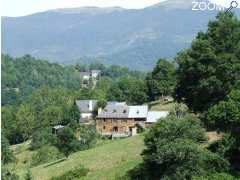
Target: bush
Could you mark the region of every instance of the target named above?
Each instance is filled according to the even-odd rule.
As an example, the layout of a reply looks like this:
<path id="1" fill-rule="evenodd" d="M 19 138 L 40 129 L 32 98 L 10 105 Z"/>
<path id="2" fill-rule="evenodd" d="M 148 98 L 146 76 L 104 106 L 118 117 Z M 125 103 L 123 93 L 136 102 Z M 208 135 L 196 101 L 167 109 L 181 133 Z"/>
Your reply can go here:
<path id="1" fill-rule="evenodd" d="M 11 149 L 10 150 L 10 145 L 7 138 L 5 138 L 2 134 L 1 139 L 1 160 L 3 164 L 6 164 L 14 161 L 15 159 L 15 158 Z"/>
<path id="2" fill-rule="evenodd" d="M 228 162 L 217 154 L 211 152 L 202 146 L 201 147 L 201 143 L 206 140 L 205 133 L 204 129 L 201 126 L 199 120 L 191 116 L 186 116 L 182 118 L 171 116 L 160 121 L 154 126 L 150 130 L 146 135 L 145 140 L 146 149 L 142 153 L 144 162 L 138 167 L 133 170 L 129 173 L 132 179 L 142 179 L 146 180 L 159 179 L 190 179 L 194 176 L 206 176 L 213 173 L 220 172 L 224 172 L 228 170 Z"/>
<path id="3" fill-rule="evenodd" d="M 226 98 L 226 99 L 211 107 L 205 114 L 205 115 L 204 119 L 206 124 L 210 127 L 214 127 L 219 131 L 221 131 L 229 134 L 230 135 L 229 139 L 225 138 L 221 145 L 220 143 L 218 146 L 218 152 L 224 150 L 223 155 L 227 158 L 228 158 L 230 162 L 232 167 L 236 169 L 237 173 L 238 172 L 240 171 L 240 89 L 235 89 L 231 91 L 231 92 Z M 223 148 L 224 145 L 225 151 Z"/>
<path id="4" fill-rule="evenodd" d="M 41 148 L 42 146 L 54 144 L 56 143 L 56 136 L 53 135 L 51 131 L 51 128 L 45 128 L 47 129 L 43 129 L 36 131 L 37 132 L 33 133 L 32 140 L 30 145 L 30 149 L 33 150 L 35 150 Z"/>
<path id="5" fill-rule="evenodd" d="M 90 148 L 95 145 L 97 138 L 98 134 L 97 134 L 95 126 L 91 125 L 87 125 L 85 126 L 83 125 L 79 127 L 80 136 L 79 140 L 81 145 L 81 150 L 89 149 Z"/>
<path id="6" fill-rule="evenodd" d="M 19 180 L 19 176 L 15 174 L 4 166 L 2 166 L 1 169 L 1 179 L 4 180 Z"/>
<path id="7" fill-rule="evenodd" d="M 75 133 L 73 129 L 69 127 L 65 127 L 59 131 L 57 135 L 58 139 L 58 141 L 57 146 L 60 151 L 67 157 L 72 153 L 77 151 L 80 150 L 81 146 L 80 142 L 77 139 Z"/>
<path id="8" fill-rule="evenodd" d="M 30 170 L 29 168 L 25 176 L 25 180 L 33 180 L 33 178 Z"/>
<path id="9" fill-rule="evenodd" d="M 52 146 L 43 146 L 43 147 L 39 149 L 36 153 L 36 154 L 33 155 L 31 165 L 34 166 L 35 166 L 52 161 L 55 161 L 56 160 L 64 157 L 62 153 L 60 153 L 60 152 L 56 147 Z"/>
<path id="10" fill-rule="evenodd" d="M 69 171 L 66 173 L 58 177 L 54 177 L 50 180 L 69 180 L 76 179 L 86 176 L 89 171 L 90 170 L 82 166 L 80 166 L 80 167 Z"/>
<path id="11" fill-rule="evenodd" d="M 233 180 L 237 179 L 235 178 L 229 174 L 223 173 L 215 173 L 217 174 L 213 174 L 208 176 L 192 177 L 194 178 L 191 180 Z"/>

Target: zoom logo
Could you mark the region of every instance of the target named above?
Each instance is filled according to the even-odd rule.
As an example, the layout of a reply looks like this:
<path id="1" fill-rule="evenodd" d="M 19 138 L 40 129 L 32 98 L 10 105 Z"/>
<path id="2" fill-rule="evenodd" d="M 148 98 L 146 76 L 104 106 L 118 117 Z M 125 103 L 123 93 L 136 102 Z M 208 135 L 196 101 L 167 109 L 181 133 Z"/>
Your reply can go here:
<path id="1" fill-rule="evenodd" d="M 193 1 L 192 4 L 192 10 L 195 11 L 224 11 L 225 9 L 226 8 L 220 5 L 218 5 L 209 1 Z"/>

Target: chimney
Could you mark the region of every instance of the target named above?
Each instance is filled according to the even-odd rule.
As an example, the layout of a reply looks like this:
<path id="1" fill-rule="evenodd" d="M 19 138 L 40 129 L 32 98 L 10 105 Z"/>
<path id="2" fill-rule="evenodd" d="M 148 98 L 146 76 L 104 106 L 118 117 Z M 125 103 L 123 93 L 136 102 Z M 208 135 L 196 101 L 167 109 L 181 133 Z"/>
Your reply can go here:
<path id="1" fill-rule="evenodd" d="M 91 100 L 89 100 L 89 111 L 93 111 L 93 101 Z"/>
<path id="2" fill-rule="evenodd" d="M 102 112 L 102 108 L 100 106 L 98 109 L 98 115 Z"/>

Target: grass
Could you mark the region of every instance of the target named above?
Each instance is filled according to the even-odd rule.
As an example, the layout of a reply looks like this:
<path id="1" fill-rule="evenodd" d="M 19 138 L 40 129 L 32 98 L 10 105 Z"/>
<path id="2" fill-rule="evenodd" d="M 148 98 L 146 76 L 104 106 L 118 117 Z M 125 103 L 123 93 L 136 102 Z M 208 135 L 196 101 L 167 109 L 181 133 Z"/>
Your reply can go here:
<path id="1" fill-rule="evenodd" d="M 11 163 L 8 165 L 11 170 L 16 171 L 20 169 L 26 169 L 31 166 L 30 165 L 32 156 L 34 153 L 34 152 L 29 150 L 30 141 L 28 141 L 21 144 L 11 146 L 11 148 L 13 152 L 15 157 L 16 157 L 16 161 L 13 163 Z"/>
<path id="2" fill-rule="evenodd" d="M 115 179 L 115 177 L 123 176 L 126 172 L 133 168 L 142 161 L 140 154 L 144 148 L 143 139 L 143 135 L 138 135 L 136 136 L 119 140 L 115 140 L 110 142 L 104 143 L 100 143 L 97 147 L 85 151 L 81 151 L 73 154 L 63 161 L 56 162 L 52 162 L 35 167 L 31 168 L 30 170 L 35 180 L 45 180 L 50 179 L 54 176 L 59 176 L 82 165 L 90 170 L 88 175 L 81 179 L 88 180 L 108 180 Z M 19 178 L 23 180 L 28 168 L 28 164 L 18 163 L 14 169 L 16 173 L 21 177 Z M 26 148 L 17 155 L 18 162 L 23 162 L 23 160 L 26 160 L 26 156 L 29 155 L 28 158 L 31 158 L 31 152 L 27 148 L 25 143 Z"/>
<path id="3" fill-rule="evenodd" d="M 175 103 L 174 105 L 174 102 L 161 102 L 161 100 L 157 100 L 159 101 L 154 101 L 150 103 L 149 102 L 150 110 L 153 111 L 171 111 L 174 107 Z"/>

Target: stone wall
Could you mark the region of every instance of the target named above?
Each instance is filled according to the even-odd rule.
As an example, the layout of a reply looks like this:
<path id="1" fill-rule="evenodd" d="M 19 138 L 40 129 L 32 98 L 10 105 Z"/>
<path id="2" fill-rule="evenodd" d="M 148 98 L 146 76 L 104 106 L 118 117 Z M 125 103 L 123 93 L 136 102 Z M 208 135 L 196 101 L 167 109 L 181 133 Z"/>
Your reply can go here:
<path id="1" fill-rule="evenodd" d="M 130 133 L 132 128 L 134 128 L 136 125 L 136 123 L 134 119 L 97 119 L 96 122 L 96 127 L 97 131 L 101 134 L 109 134 L 109 135 L 113 133 L 120 133 L 118 134 Z"/>

